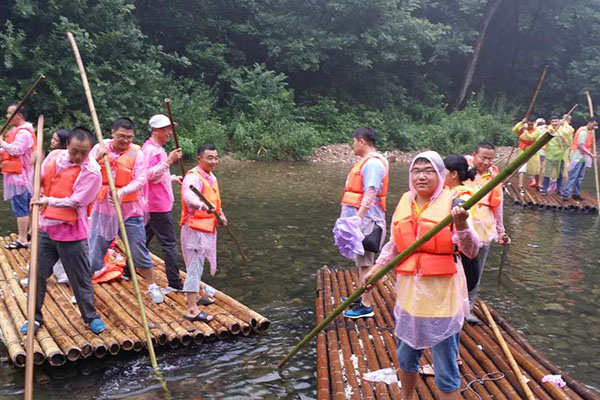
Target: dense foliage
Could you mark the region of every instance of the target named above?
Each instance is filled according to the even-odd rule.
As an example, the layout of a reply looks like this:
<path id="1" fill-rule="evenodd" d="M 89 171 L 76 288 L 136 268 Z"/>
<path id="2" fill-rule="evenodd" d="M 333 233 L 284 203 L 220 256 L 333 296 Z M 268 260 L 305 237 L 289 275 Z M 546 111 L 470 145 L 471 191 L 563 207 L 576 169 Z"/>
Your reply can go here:
<path id="1" fill-rule="evenodd" d="M 600 40 L 598 0 L 309 0 L 305 1 L 285 0 L 7 0 L 0 3 L 0 104 L 5 105 L 22 96 L 39 73 L 49 78 L 29 105 L 35 113 L 43 113 L 51 128 L 91 123 L 73 56 L 64 32 L 73 31 L 83 56 L 99 116 L 106 131 L 111 119 L 122 114 L 132 116 L 140 127 L 140 137 L 148 134 L 147 117 L 164 110 L 163 98 L 171 97 L 184 150 L 190 155 L 199 143 L 212 142 L 243 157 L 262 159 L 304 159 L 314 146 L 347 141 L 351 131 L 360 125 L 372 125 L 378 132 L 382 148 L 430 147 L 445 152 L 465 149 L 484 137 L 501 144 L 510 144 L 510 123 L 523 114 L 545 64 L 551 67 L 534 112 L 543 116 L 562 112 L 576 102 L 583 103 L 584 90 L 598 91 L 600 82 Z M 500 3 L 489 24 L 467 96 L 459 111 L 451 112 L 491 2 Z M 581 107 L 576 117 L 582 121 L 586 107 Z"/>

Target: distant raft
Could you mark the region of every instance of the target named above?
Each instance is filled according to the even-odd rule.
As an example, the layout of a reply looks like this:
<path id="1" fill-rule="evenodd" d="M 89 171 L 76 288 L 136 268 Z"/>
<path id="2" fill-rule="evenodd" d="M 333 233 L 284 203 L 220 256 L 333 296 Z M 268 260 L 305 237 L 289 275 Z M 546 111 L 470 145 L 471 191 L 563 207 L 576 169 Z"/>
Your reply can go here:
<path id="1" fill-rule="evenodd" d="M 317 336 L 317 399 L 401 399 L 399 383 L 369 382 L 365 379 L 370 372 L 380 371 L 380 375 L 384 376 L 399 379 L 394 326 L 393 308 L 395 304 L 394 275 L 390 273 L 376 283 L 373 290 L 375 317 L 353 320 L 339 316 Z M 486 324 L 474 326 L 465 323 L 461 335 L 460 356 L 463 360 L 460 367 L 462 397 L 468 399 L 503 399 L 508 400 L 526 398 L 491 328 Z M 523 374 L 529 381 L 529 385 L 536 399 L 600 399 L 600 395 L 586 387 L 555 366 L 536 350 L 525 337 L 488 306 L 500 330 Z M 326 316 L 357 288 L 358 274 L 357 269 L 335 270 L 324 267 L 316 273 L 317 291 L 315 310 L 317 323 L 322 322 Z M 424 351 L 421 361 L 423 373 L 418 376 L 416 388 L 419 399 L 433 400 L 439 397 L 439 392 L 426 365 L 434 363 L 430 349 Z M 561 375 L 567 386 L 561 389 L 549 382 L 541 382 L 545 375 Z M 484 322 L 485 318 L 477 301 L 474 310 L 475 314 Z"/>
<path id="2" fill-rule="evenodd" d="M 94 298 L 97 311 L 107 325 L 107 329 L 98 335 L 93 334 L 81 318 L 77 305 L 71 302 L 72 292 L 68 285 L 59 284 L 53 275 L 48 281 L 47 292 L 43 308 L 44 324 L 37 332 L 34 344 L 34 363 L 40 365 L 47 361 L 52 366 L 60 366 L 67 362 L 90 357 L 103 358 L 108 354 L 115 355 L 122 351 L 141 351 L 145 346 L 145 335 L 132 283 L 124 280 L 116 280 L 108 283 L 94 284 Z M 254 332 L 265 332 L 269 327 L 271 321 L 217 289 L 214 304 L 199 307 L 204 311 L 213 315 L 214 319 L 207 323 L 197 321 L 191 322 L 183 318 L 186 308 L 185 296 L 179 293 L 169 293 L 162 304 L 155 304 L 143 295 L 146 314 L 154 345 L 175 347 L 226 339 L 232 336 L 247 336 Z M 28 249 L 8 250 L 3 247 L 17 236 L 0 238 L 0 329 L 11 360 L 16 366 L 24 367 L 26 357 L 24 336 L 17 331 L 26 321 L 27 300 L 26 289 L 22 287 L 19 281 L 27 276 L 30 253 Z M 152 254 L 153 265 L 157 268 L 156 280 L 158 285 L 167 286 L 164 261 Z M 139 278 L 140 291 L 146 292 L 148 286 Z"/>
<path id="3" fill-rule="evenodd" d="M 518 178 L 513 178 L 512 180 L 504 184 L 504 192 L 511 198 L 515 205 L 519 205 L 526 207 L 554 210 L 558 211 L 583 212 L 598 213 L 598 204 L 596 198 L 587 192 L 581 192 L 582 200 L 575 200 L 569 197 L 568 201 L 564 201 L 561 196 L 555 193 L 550 193 L 546 196 L 542 196 L 542 193 L 533 188 L 529 187 L 529 183 L 525 183 L 524 193 L 519 192 Z"/>

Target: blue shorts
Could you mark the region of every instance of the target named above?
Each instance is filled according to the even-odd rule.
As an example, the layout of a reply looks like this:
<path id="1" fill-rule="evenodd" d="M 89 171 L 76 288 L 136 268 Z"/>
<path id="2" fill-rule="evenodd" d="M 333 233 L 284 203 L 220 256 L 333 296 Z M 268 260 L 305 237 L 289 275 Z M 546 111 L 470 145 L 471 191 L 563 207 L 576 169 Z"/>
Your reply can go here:
<path id="1" fill-rule="evenodd" d="M 457 358 L 459 351 L 460 333 L 457 333 L 431 348 L 433 355 L 433 361 L 435 373 L 435 382 L 440 391 L 447 393 L 461 389 L 461 381 L 459 369 L 457 363 Z M 419 363 L 423 350 L 415 350 L 400 340 L 397 340 L 397 355 L 400 367 L 405 373 L 417 373 L 419 368 Z"/>
<path id="2" fill-rule="evenodd" d="M 31 194 L 27 190 L 16 196 L 14 196 L 10 199 L 13 212 L 16 217 L 25 217 L 29 215 L 29 209 L 31 198 Z"/>

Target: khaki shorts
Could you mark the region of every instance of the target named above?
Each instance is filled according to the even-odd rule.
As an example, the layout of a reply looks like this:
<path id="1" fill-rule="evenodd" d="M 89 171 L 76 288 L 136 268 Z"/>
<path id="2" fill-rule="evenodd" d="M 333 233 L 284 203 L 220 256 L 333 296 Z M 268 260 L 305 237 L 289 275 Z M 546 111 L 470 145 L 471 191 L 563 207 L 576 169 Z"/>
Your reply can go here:
<path id="1" fill-rule="evenodd" d="M 377 254 L 369 251 L 365 251 L 365 255 L 357 255 L 355 259 L 355 266 L 360 267 L 370 267 L 374 265 L 375 265 L 376 255 Z"/>

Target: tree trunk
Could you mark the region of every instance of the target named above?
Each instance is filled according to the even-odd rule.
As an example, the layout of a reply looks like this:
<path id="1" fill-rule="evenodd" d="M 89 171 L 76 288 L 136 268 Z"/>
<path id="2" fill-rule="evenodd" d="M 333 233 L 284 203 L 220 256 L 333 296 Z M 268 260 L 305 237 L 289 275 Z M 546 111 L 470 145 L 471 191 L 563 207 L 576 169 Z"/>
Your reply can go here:
<path id="1" fill-rule="evenodd" d="M 487 29 L 496 11 L 503 0 L 488 0 L 485 10 L 481 30 L 478 37 L 471 57 L 467 65 L 463 82 L 454 106 L 454 110 L 457 110 L 464 100 L 468 89 L 472 81 L 475 69 L 480 55 Z"/>

